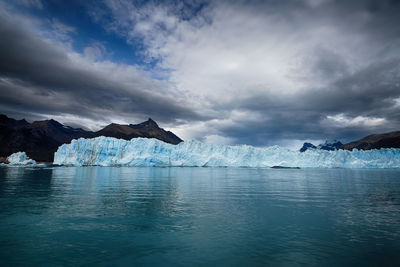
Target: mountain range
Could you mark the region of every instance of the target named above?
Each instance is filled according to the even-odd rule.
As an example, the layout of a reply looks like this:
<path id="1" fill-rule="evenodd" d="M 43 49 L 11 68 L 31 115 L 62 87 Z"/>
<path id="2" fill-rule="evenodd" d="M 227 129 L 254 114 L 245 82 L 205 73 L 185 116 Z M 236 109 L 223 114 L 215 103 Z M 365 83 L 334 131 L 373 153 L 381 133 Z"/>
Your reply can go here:
<path id="1" fill-rule="evenodd" d="M 324 143 L 317 146 L 310 143 L 304 143 L 299 152 L 303 152 L 310 148 L 326 150 L 330 151 L 339 149 L 348 150 L 358 149 L 361 150 L 366 150 L 386 148 L 400 148 L 400 131 L 396 131 L 387 133 L 379 134 L 375 134 L 369 135 L 356 141 L 351 142 L 346 144 L 342 144 L 341 142 L 336 140 L 331 142 L 327 141 Z"/>
<path id="2" fill-rule="evenodd" d="M 85 138 L 92 138 L 100 136 L 113 137 L 128 140 L 139 137 L 148 138 L 154 138 L 172 144 L 178 144 L 183 141 L 173 133 L 160 128 L 156 122 L 150 118 L 146 121 L 138 124 L 133 124 L 125 125 L 112 123 L 100 130 L 95 132 L 63 125 L 53 119 L 40 121 L 28 122 L 24 119 L 20 120 L 16 120 L 0 113 L 0 157 L 6 157 L 16 152 L 21 151 L 26 152 L 29 157 L 39 162 L 52 162 L 54 157 L 54 153 L 60 145 L 71 142 L 72 139 Z M 356 141 L 344 144 L 338 141 L 326 142 L 317 146 L 310 143 L 305 143 L 299 151 L 303 152 L 310 148 L 326 150 L 347 149 L 345 150 L 359 149 L 364 150 L 386 148 L 400 148 L 400 130 L 394 132 L 379 134 L 373 134 Z"/>
<path id="3" fill-rule="evenodd" d="M 351 150 L 355 148 L 358 149 L 367 150 L 385 148 L 400 148 L 400 131 L 396 131 L 387 133 L 379 134 L 375 134 L 369 135 L 359 140 L 351 142 L 342 146 L 341 149 Z"/>
<path id="4" fill-rule="evenodd" d="M 139 137 L 150 138 L 155 138 L 168 143 L 177 144 L 183 141 L 174 134 L 159 127 L 155 121 L 150 118 L 146 121 L 136 125 L 132 124 L 126 125 L 117 124 L 113 123 L 96 132 L 88 131 L 78 128 L 73 128 L 62 124 L 52 119 L 49 120 L 37 121 L 30 123 L 25 120 L 17 120 L 10 118 L 5 115 L 0 115 L 0 157 L 6 157 L 16 152 L 21 151 L 26 152 L 29 157 L 40 162 L 52 162 L 54 157 L 54 153 L 61 144 L 68 143 L 73 139 L 82 138 L 92 138 L 100 136 L 113 137 L 128 140 Z"/>

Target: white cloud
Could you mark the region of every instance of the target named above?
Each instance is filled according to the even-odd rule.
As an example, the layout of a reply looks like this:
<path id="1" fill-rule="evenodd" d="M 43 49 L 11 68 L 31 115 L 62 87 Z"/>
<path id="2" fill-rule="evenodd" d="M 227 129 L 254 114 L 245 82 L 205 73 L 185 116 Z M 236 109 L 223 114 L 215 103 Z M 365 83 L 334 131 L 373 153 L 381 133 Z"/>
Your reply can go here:
<path id="1" fill-rule="evenodd" d="M 360 49 L 361 45 L 366 43 L 365 36 L 352 32 L 347 32 L 338 25 L 322 22 L 318 24 L 311 23 L 306 14 L 289 14 L 294 16 L 291 20 L 283 18 L 282 14 L 251 8 L 245 6 L 229 5 L 224 2 L 215 3 L 190 20 L 183 20 L 174 10 L 173 6 L 149 4 L 139 8 L 128 2 L 108 0 L 108 5 L 112 11 L 115 21 L 110 25 L 118 32 L 125 32 L 128 41 L 137 38 L 143 38 L 147 46 L 146 54 L 150 57 L 161 59 L 159 67 L 171 70 L 170 80 L 177 88 L 193 97 L 199 98 L 204 105 L 211 104 L 211 109 L 225 102 L 238 101 L 250 91 L 255 90 L 276 94 L 292 94 L 312 88 L 322 88 L 330 82 L 328 74 L 321 78 L 314 68 L 318 56 L 314 53 L 318 47 L 334 53 L 336 57 L 345 59 L 351 70 L 355 71 L 370 58 L 364 49 Z M 312 5 L 319 4 L 326 1 L 310 1 Z"/>
<path id="2" fill-rule="evenodd" d="M 93 61 L 98 60 L 104 59 L 104 55 L 105 56 L 107 52 L 105 47 L 102 43 L 98 42 L 94 42 L 93 44 L 84 48 L 83 53 L 85 56 L 86 57 Z"/>
<path id="3" fill-rule="evenodd" d="M 349 117 L 344 114 L 338 114 L 331 116 L 327 116 L 327 121 L 331 124 L 332 122 L 334 126 L 339 127 L 360 126 L 367 126 L 371 127 L 383 125 L 383 124 L 387 123 L 386 119 L 384 118 L 368 117 L 363 116 L 359 116 L 352 118 Z"/>
<path id="4" fill-rule="evenodd" d="M 311 25 L 307 18 L 288 20 L 282 18 L 279 14 L 263 12 L 241 6 L 222 4 L 216 4 L 212 10 L 206 10 L 208 16 L 212 13 L 212 23 L 194 23 L 190 21 L 175 19 L 178 23 L 167 33 L 157 28 L 154 24 L 141 34 L 149 38 L 148 45 L 148 51 L 152 57 L 161 58 L 161 66 L 168 69 L 172 69 L 171 79 L 178 87 L 188 91 L 200 97 L 221 101 L 221 99 L 230 100 L 239 96 L 256 87 L 278 94 L 290 94 L 313 87 L 319 87 L 326 86 L 326 77 L 318 77 L 313 68 L 316 47 L 322 47 L 328 51 L 332 50 L 340 58 L 345 58 L 356 70 L 358 64 L 363 65 L 369 58 L 363 49 L 356 49 L 366 41 L 364 37 L 350 32 L 345 32 L 336 25 L 332 24 Z M 170 14 L 164 16 L 164 19 L 171 18 Z M 136 30 L 129 32 L 135 34 Z"/>
<path id="5" fill-rule="evenodd" d="M 54 19 L 49 22 L 50 26 L 51 24 L 52 29 L 51 33 L 47 35 L 47 38 L 62 42 L 67 42 L 72 43 L 73 39 L 72 40 L 71 34 L 75 33 L 76 29 L 75 28 L 60 22 L 59 20 L 55 19 Z"/>
<path id="6" fill-rule="evenodd" d="M 89 130 L 96 131 L 105 126 L 108 122 L 104 121 L 95 120 L 76 115 L 70 114 L 55 115 L 41 114 L 35 114 L 38 116 L 48 119 L 53 119 L 65 125 L 69 126 L 78 127 L 82 127 L 86 130 Z"/>

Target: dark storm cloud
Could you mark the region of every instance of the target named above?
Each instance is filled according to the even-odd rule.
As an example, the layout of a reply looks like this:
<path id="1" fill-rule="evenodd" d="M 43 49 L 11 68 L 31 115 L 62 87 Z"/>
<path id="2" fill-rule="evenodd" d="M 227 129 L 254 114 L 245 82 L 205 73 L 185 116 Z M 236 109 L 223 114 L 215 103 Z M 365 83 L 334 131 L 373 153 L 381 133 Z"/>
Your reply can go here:
<path id="1" fill-rule="evenodd" d="M 7 111 L 13 113 L 26 113 L 29 120 L 29 113 L 54 114 L 71 114 L 96 119 L 102 119 L 106 116 L 122 114 L 126 116 L 152 116 L 157 119 L 167 122 L 179 118 L 190 119 L 199 117 L 195 112 L 172 101 L 174 95 L 168 95 L 167 91 L 165 96 L 155 95 L 153 91 L 160 90 L 158 81 L 151 81 L 139 76 L 136 82 L 137 88 L 128 86 L 120 81 L 107 77 L 84 66 L 79 66 L 79 62 L 73 62 L 59 45 L 43 40 L 27 31 L 5 14 L 0 11 L 0 106 L 3 112 Z"/>
<path id="2" fill-rule="evenodd" d="M 353 115 L 363 115 L 370 116 L 391 115 L 382 111 L 387 109 L 391 100 L 400 97 L 400 89 L 399 85 L 400 79 L 400 59 L 393 59 L 382 62 L 377 62 L 370 65 L 364 69 L 358 72 L 338 80 L 333 83 L 331 88 L 324 90 L 316 90 L 306 97 L 311 101 L 306 101 L 307 104 L 315 104 L 312 106 L 323 112 L 336 112 L 345 111 Z"/>
<path id="3" fill-rule="evenodd" d="M 221 133 L 247 144 L 260 145 L 271 145 L 280 139 L 331 139 L 338 138 L 346 141 L 355 139 L 368 134 L 389 131 L 398 130 L 400 123 L 400 106 L 394 99 L 400 99 L 400 59 L 393 59 L 383 62 L 376 63 L 358 72 L 340 79 L 336 81 L 326 88 L 318 88 L 284 97 L 274 94 L 267 94 L 263 92 L 254 94 L 250 93 L 246 96 L 227 104 L 225 108 L 228 110 L 233 106 L 245 111 L 256 111 L 264 115 L 263 119 L 254 122 L 249 115 L 249 121 L 242 121 L 238 123 L 220 128 Z M 326 121 L 327 117 L 342 113 L 351 118 L 359 117 L 376 118 L 383 118 L 387 120 L 385 124 L 375 126 L 361 123 L 344 127 L 336 127 L 335 123 Z"/>
<path id="4" fill-rule="evenodd" d="M 320 88 L 317 82 L 313 88 L 286 95 L 277 94 L 273 92 L 256 90 L 248 90 L 247 94 L 239 96 L 220 108 L 228 113 L 233 107 L 249 113 L 248 119 L 240 120 L 228 125 L 219 126 L 219 134 L 233 138 L 238 143 L 244 143 L 258 145 L 271 145 L 282 139 L 314 139 L 337 138 L 347 141 L 353 140 L 372 133 L 379 133 L 387 131 L 399 130 L 400 124 L 400 106 L 398 101 L 400 97 L 400 28 L 395 25 L 400 25 L 400 1 L 302 1 L 291 2 L 273 1 L 254 1 L 260 5 L 253 12 L 277 11 L 281 15 L 287 17 L 294 15 L 291 19 L 295 21 L 301 20 L 301 24 L 305 25 L 314 24 L 324 24 L 333 25 L 345 32 L 363 36 L 371 42 L 358 49 L 376 54 L 355 72 L 345 57 L 323 47 L 314 47 L 314 60 L 311 59 L 313 76 L 325 81 L 325 85 Z M 265 115 L 255 122 L 250 118 L 254 112 Z M 255 8 L 249 5 L 243 8 Z M 378 120 L 382 121 L 378 124 L 374 124 Z"/>

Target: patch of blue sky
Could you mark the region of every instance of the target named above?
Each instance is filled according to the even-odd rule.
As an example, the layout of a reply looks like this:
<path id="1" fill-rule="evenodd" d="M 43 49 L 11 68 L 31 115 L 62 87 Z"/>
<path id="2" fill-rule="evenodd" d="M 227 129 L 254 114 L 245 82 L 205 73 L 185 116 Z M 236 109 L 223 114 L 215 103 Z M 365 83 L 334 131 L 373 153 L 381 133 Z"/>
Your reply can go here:
<path id="1" fill-rule="evenodd" d="M 72 41 L 71 45 L 74 51 L 83 54 L 85 48 L 94 44 L 99 43 L 105 48 L 104 59 L 120 64 L 137 65 L 141 68 L 149 71 L 157 66 L 158 59 L 150 59 L 145 55 L 146 47 L 138 38 L 128 44 L 125 38 L 111 31 L 107 31 L 101 23 L 96 23 L 89 13 L 90 6 L 90 2 L 86 2 L 71 0 L 50 0 L 46 1 L 42 1 L 42 8 L 37 8 L 33 6 L 22 6 L 15 3 L 14 6 L 20 14 L 28 14 L 43 21 L 43 26 L 50 29 L 55 25 L 51 25 L 56 21 L 76 30 L 68 33 Z"/>

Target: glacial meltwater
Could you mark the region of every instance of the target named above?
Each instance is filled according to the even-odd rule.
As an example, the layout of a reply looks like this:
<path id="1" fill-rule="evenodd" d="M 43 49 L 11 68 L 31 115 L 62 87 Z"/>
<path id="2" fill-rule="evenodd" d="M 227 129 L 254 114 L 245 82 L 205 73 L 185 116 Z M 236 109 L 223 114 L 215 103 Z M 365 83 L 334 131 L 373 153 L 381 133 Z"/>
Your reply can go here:
<path id="1" fill-rule="evenodd" d="M 400 169 L 284 169 L 250 168 L 168 168 L 146 167 L 0 167 L 0 266 L 7 266 L 256 266 L 400 266 Z"/>

